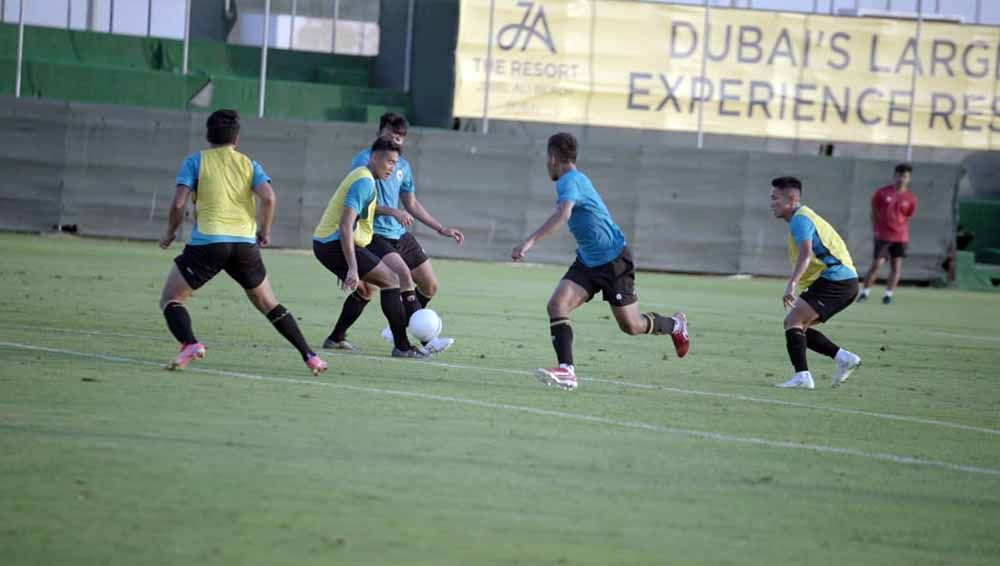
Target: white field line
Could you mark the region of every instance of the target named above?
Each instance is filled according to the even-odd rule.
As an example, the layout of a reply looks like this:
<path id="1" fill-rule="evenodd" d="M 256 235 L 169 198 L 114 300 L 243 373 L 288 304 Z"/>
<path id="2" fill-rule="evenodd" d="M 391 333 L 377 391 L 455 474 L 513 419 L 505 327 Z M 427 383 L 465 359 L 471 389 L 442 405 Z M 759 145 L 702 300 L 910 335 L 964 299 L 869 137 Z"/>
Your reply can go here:
<path id="1" fill-rule="evenodd" d="M 579 381 L 599 383 L 629 388 L 694 396 L 724 399 L 812 410 L 823 412 L 861 416 L 879 419 L 914 423 L 983 433 L 1000 436 L 1000 429 L 996 429 L 940 420 L 847 408 L 820 405 L 775 399 L 760 398 L 738 394 L 687 389 L 653 384 L 644 384 L 610 379 L 583 377 L 578 377 Z M 87 335 L 157 340 L 165 340 L 164 336 L 159 336 L 59 328 L 39 326 L 0 323 L 0 327 L 17 328 L 40 331 Z M 532 371 L 469 365 L 432 361 L 421 361 L 420 365 L 431 365 L 445 368 L 492 372 L 526 376 L 534 375 Z M 380 356 L 358 353 L 323 351 L 329 355 L 359 357 L 365 359 L 398 363 L 413 363 L 412 361 Z M 278 348 L 283 351 L 294 352 L 292 348 Z"/>
<path id="2" fill-rule="evenodd" d="M 919 458 L 883 452 L 874 452 L 834 446 L 740 436 L 710 431 L 700 431 L 633 421 L 627 421 L 591 415 L 456 397 L 408 391 L 349 385 L 316 380 L 269 376 L 204 368 L 189 368 L 185 371 L 259 381 L 325 387 L 368 393 L 457 404 L 600 424 L 623 428 L 726 442 L 777 448 L 800 450 L 826 454 L 850 456 L 894 463 L 937 468 L 985 475 L 1000 476 L 1000 469 L 958 464 L 944 461 Z M 32 351 L 37 351 L 112 362 L 157 367 L 162 367 L 161 363 L 111 355 L 83 352 L 10 342 L 0 341 L 0 346 Z"/>

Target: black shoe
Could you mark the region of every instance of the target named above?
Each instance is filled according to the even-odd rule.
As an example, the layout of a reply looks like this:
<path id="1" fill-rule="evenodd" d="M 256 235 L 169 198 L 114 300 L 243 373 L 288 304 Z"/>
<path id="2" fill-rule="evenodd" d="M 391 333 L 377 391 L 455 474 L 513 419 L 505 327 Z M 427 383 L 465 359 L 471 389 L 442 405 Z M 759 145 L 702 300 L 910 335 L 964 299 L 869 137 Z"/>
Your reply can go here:
<path id="1" fill-rule="evenodd" d="M 890 296 L 884 296 L 882 299 L 882 303 L 885 305 L 889 305 L 893 303 L 893 298 Z"/>
<path id="2" fill-rule="evenodd" d="M 397 348 L 393 348 L 391 355 L 397 358 L 408 358 L 426 360 L 432 358 L 431 354 L 422 348 L 413 347 L 409 350 L 401 350 Z"/>
<path id="3" fill-rule="evenodd" d="M 867 301 L 868 297 L 867 295 L 863 294 L 859 294 L 859 295 L 856 302 L 859 303 L 863 303 Z"/>

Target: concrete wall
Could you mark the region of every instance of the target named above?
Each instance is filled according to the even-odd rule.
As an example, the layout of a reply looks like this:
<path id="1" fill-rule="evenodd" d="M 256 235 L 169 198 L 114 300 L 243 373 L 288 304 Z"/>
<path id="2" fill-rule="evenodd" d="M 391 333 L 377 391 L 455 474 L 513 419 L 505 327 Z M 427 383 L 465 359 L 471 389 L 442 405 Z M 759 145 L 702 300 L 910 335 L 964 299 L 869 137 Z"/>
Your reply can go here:
<path id="1" fill-rule="evenodd" d="M 894 161 L 774 154 L 743 150 L 699 150 L 649 145 L 582 145 L 578 166 L 592 178 L 630 242 L 639 268 L 712 273 L 745 273 L 779 275 L 787 274 L 786 223 L 772 218 L 768 208 L 769 180 L 777 175 L 797 175 L 805 182 L 804 200 L 835 226 L 848 243 L 859 270 L 866 269 L 872 251 L 868 203 L 873 190 L 889 180 Z M 154 239 L 162 233 L 178 167 L 184 156 L 203 147 L 205 114 L 6 98 L 0 98 L 0 162 L 6 181 L 0 189 L 0 230 L 50 231 L 74 223 L 82 235 Z M 413 129 L 404 150 L 413 167 L 418 197 L 439 220 L 464 231 L 468 240 L 462 249 L 420 226 L 415 232 L 431 256 L 506 261 L 512 246 L 541 223 L 553 209 L 555 192 L 544 168 L 544 140 L 518 136 L 487 136 L 443 130 Z M 370 144 L 375 133 L 371 125 L 244 119 L 239 148 L 262 164 L 272 177 L 279 200 L 272 240 L 276 246 L 309 247 L 311 233 L 355 152 Z M 929 279 L 942 275 L 939 266 L 954 236 L 953 201 L 960 169 L 957 165 L 916 163 L 914 188 L 921 202 L 911 228 L 912 240 L 904 278 Z M 565 228 L 533 249 L 531 260 L 567 264 L 572 262 L 574 243 Z"/>

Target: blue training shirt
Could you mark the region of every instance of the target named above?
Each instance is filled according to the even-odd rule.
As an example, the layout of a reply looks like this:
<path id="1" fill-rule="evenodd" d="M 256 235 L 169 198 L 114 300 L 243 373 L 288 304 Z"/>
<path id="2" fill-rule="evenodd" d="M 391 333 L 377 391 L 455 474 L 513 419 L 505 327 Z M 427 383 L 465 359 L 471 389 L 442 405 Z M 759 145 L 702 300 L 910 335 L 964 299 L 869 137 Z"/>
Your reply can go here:
<path id="1" fill-rule="evenodd" d="M 384 181 L 380 179 L 375 179 L 379 205 L 384 207 L 399 208 L 399 193 L 411 193 L 415 191 L 410 164 L 405 158 L 400 157 L 390 178 Z M 376 215 L 373 226 L 374 234 L 391 239 L 399 239 L 405 234 L 406 229 L 395 217 L 384 215 Z M 357 167 L 365 166 L 369 162 L 371 152 L 369 148 L 358 153 L 351 162 L 351 170 Z"/>
<path id="2" fill-rule="evenodd" d="M 568 201 L 574 203 L 568 225 L 570 230 L 578 244 L 577 255 L 580 261 L 587 267 L 595 267 L 610 262 L 620 255 L 626 243 L 624 235 L 619 226 L 614 223 L 608 209 L 588 177 L 574 168 L 561 176 L 556 184 L 557 204 Z"/>
<path id="3" fill-rule="evenodd" d="M 814 222 L 806 214 L 795 214 L 789 224 L 790 234 L 796 245 L 800 244 L 804 241 L 811 240 L 811 248 L 815 257 L 828 266 L 821 271 L 820 277 L 835 281 L 857 278 L 855 270 L 841 262 L 823 242 Z M 838 235 L 835 239 L 843 245 Z M 849 256 L 846 261 L 850 262 Z M 846 246 L 844 249 L 846 254 Z"/>
<path id="4" fill-rule="evenodd" d="M 197 193 L 198 181 L 201 165 L 201 150 L 188 156 L 183 161 L 176 176 L 176 185 L 186 186 L 193 192 Z M 203 234 L 198 230 L 197 221 L 193 227 L 187 245 L 203 245 L 215 243 L 256 243 L 256 238 L 247 238 L 236 236 L 214 235 Z M 266 173 L 257 161 L 251 160 L 252 166 L 252 174 L 251 189 L 254 189 L 263 182 L 270 182 L 271 178 Z"/>

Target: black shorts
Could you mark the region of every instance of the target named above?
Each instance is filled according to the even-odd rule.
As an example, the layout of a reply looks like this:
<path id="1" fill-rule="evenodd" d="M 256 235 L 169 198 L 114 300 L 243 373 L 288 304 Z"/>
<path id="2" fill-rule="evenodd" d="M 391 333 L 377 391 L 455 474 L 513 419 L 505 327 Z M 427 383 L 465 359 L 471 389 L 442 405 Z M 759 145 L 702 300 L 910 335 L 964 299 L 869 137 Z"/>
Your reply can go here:
<path id="1" fill-rule="evenodd" d="M 391 253 L 398 253 L 402 258 L 411 271 L 424 263 L 429 259 L 415 237 L 410 233 L 405 233 L 400 239 L 392 239 L 377 235 L 374 236 L 372 241 L 367 248 L 380 258 Z"/>
<path id="2" fill-rule="evenodd" d="M 203 245 L 186 245 L 181 254 L 175 257 L 174 261 L 185 280 L 192 289 L 198 289 L 223 270 L 246 290 L 258 287 L 265 279 L 266 273 L 257 244 L 243 243 L 212 243 Z"/>
<path id="3" fill-rule="evenodd" d="M 577 258 L 563 277 L 583 287 L 588 293 L 588 301 L 592 299 L 598 291 L 602 291 L 603 299 L 613 306 L 625 306 L 635 303 L 638 299 L 635 290 L 635 272 L 630 249 L 626 246 L 617 258 L 608 263 L 593 267 L 587 267 Z"/>
<path id="4" fill-rule="evenodd" d="M 887 257 L 891 259 L 902 258 L 906 257 L 907 243 L 903 242 L 892 242 L 876 239 L 874 241 L 874 259 L 877 260 L 881 257 Z"/>
<path id="5" fill-rule="evenodd" d="M 854 302 L 858 294 L 859 288 L 858 280 L 854 278 L 836 281 L 820 277 L 807 289 L 800 295 L 801 299 L 807 303 L 818 313 L 820 322 L 825 322 Z"/>
<path id="6" fill-rule="evenodd" d="M 314 255 L 328 270 L 332 272 L 341 280 L 345 278 L 349 267 L 346 261 L 340 241 L 336 240 L 325 243 L 321 243 L 314 240 L 313 245 Z M 378 265 L 382 260 L 366 248 L 355 245 L 355 254 L 358 270 L 358 276 L 360 280 Z"/>

